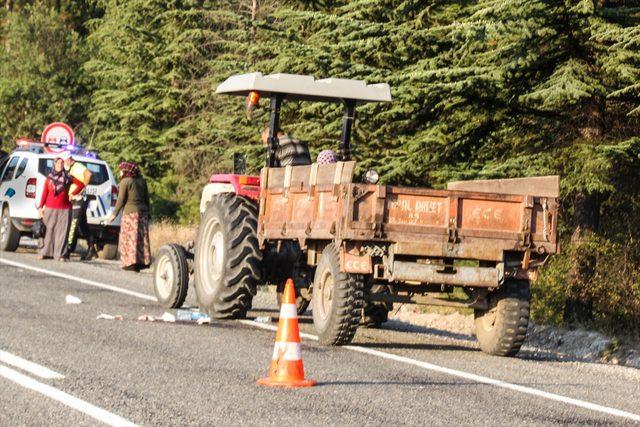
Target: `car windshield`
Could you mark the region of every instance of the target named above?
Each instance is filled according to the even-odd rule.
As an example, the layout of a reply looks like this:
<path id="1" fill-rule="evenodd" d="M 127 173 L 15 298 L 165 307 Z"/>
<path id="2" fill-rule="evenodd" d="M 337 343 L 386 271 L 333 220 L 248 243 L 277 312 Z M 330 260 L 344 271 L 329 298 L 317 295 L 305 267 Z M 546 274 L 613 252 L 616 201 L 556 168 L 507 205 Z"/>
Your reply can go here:
<path id="1" fill-rule="evenodd" d="M 109 177 L 108 170 L 106 164 L 87 162 L 82 161 L 81 163 L 85 165 L 88 168 L 92 175 L 90 180 L 89 185 L 100 185 L 108 181 Z M 39 159 L 39 173 L 45 176 L 49 174 L 53 166 L 54 159 L 50 158 L 51 159 Z"/>

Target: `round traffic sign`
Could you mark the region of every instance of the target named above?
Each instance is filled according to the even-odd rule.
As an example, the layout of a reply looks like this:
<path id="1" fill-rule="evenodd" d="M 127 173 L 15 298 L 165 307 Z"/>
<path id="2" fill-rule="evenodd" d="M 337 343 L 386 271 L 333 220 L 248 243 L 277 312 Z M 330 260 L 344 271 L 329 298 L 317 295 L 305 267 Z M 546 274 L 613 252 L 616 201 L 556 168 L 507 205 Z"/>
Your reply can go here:
<path id="1" fill-rule="evenodd" d="M 75 145 L 75 139 L 74 133 L 71 127 L 64 123 L 60 122 L 56 122 L 48 125 L 44 130 L 41 137 L 41 141 L 49 144 L 68 145 Z"/>

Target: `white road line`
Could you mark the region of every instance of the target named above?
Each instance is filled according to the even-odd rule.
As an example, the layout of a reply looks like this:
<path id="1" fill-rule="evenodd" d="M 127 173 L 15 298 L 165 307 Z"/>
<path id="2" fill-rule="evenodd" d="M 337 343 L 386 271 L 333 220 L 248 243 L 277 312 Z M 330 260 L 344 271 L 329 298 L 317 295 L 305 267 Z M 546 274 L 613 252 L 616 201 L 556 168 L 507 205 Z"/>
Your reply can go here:
<path id="1" fill-rule="evenodd" d="M 415 366 L 425 369 L 477 382 L 507 389 L 564 403 L 591 410 L 629 419 L 640 422 L 640 415 L 609 407 L 540 390 L 466 372 L 444 367 L 426 362 L 394 354 L 359 346 L 346 345 L 341 348 L 362 353 L 401 363 Z M 240 320 L 239 322 L 246 325 L 253 326 L 263 329 L 273 331 L 277 331 L 278 328 L 274 325 L 265 324 L 247 320 Z M 301 337 L 317 341 L 318 337 L 310 334 L 300 333 Z"/>
<path id="2" fill-rule="evenodd" d="M 0 259 L 0 263 L 41 273 L 81 283 L 87 285 L 139 298 L 151 301 L 157 301 L 157 297 L 153 296 L 110 285 L 105 284 L 98 282 L 46 269 L 30 266 L 30 265 L 4 259 Z"/>
<path id="3" fill-rule="evenodd" d="M 390 360 L 457 377 L 480 383 L 486 384 L 544 398 L 610 415 L 621 417 L 640 422 L 640 415 L 625 411 L 573 398 L 499 380 L 441 366 L 377 350 L 355 346 L 345 346 L 341 348 Z M 64 277 L 85 284 L 85 279 L 54 272 L 11 261 L 0 260 L 0 262 L 60 277 Z M 156 300 L 155 297 L 100 283 L 87 281 L 96 286 L 148 300 Z M 277 331 L 277 326 L 246 320 L 239 320 L 240 323 L 271 331 Z M 301 337 L 317 341 L 318 337 L 311 334 L 301 333 Z"/>
<path id="4" fill-rule="evenodd" d="M 40 382 L 10 368 L 4 366 L 0 366 L 0 376 L 12 381 L 17 384 L 46 396 L 91 417 L 108 425 L 120 427 L 131 426 L 137 425 L 117 415 L 96 406 L 73 396 L 63 391 L 56 388 Z"/>
<path id="5" fill-rule="evenodd" d="M 65 376 L 45 367 L 7 352 L 0 349 L 0 361 L 18 368 L 31 373 L 44 379 L 61 379 Z"/>

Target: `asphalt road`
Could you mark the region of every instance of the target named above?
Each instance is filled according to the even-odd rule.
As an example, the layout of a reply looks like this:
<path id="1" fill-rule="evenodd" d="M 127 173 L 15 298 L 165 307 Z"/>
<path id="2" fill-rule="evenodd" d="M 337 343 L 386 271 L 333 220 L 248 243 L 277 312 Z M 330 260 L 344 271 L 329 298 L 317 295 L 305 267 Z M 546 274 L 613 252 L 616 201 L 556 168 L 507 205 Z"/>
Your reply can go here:
<path id="1" fill-rule="evenodd" d="M 287 390 L 260 387 L 254 383 L 268 371 L 275 335 L 272 324 L 218 320 L 210 325 L 135 321 L 140 314 L 160 315 L 165 311 L 154 303 L 151 275 L 119 271 L 115 263 L 36 261 L 34 254 L 24 250 L 16 254 L 0 253 L 0 425 L 122 425 L 128 422 L 140 425 L 351 425 L 356 424 L 379 425 L 457 425 L 640 424 L 640 370 L 622 367 L 537 359 L 525 353 L 516 358 L 490 357 L 478 351 L 474 343 L 453 342 L 435 334 L 405 332 L 391 329 L 359 330 L 353 345 L 345 348 L 320 347 L 312 338 L 303 340 L 303 353 L 306 375 L 320 383 L 314 388 Z M 250 316 L 277 316 L 273 294 L 259 293 Z M 123 321 L 95 320 L 100 313 L 125 316 Z M 309 315 L 301 319 L 303 332 L 314 334 Z M 78 297 L 84 302 L 76 306 L 64 303 L 67 293 Z M 44 374 L 14 356 L 54 371 Z M 192 294 L 186 302 L 194 304 Z"/>

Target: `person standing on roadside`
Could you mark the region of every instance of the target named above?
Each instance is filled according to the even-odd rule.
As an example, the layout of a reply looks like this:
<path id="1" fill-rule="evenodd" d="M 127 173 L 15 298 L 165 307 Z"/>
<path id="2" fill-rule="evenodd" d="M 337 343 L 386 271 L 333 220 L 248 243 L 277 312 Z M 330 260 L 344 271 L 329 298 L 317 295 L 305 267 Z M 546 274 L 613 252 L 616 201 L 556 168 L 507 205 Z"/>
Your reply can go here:
<path id="1" fill-rule="evenodd" d="M 150 199 L 146 182 L 141 175 L 138 165 L 132 162 L 123 162 L 118 165 L 120 171 L 121 179 L 119 187 L 117 202 L 113 213 L 108 220 L 109 223 L 113 222 L 119 213 L 123 212 L 121 223 L 119 239 L 119 246 L 121 265 L 122 270 L 138 271 L 151 265 L 149 233 Z"/>
<path id="2" fill-rule="evenodd" d="M 88 226 L 86 213 L 88 202 L 85 192 L 85 187 L 89 184 L 92 174 L 84 164 L 75 161 L 69 153 L 64 153 L 62 156 L 65 162 L 65 169 L 71 177 L 72 181 L 69 192 L 72 208 L 72 213 L 70 229 L 68 239 L 69 251 L 67 252 L 71 253 L 78 236 L 78 231 L 80 231 L 87 242 L 87 253 L 80 258 L 83 260 L 89 260 L 97 255 L 92 234 Z"/>
<path id="3" fill-rule="evenodd" d="M 38 259 L 53 258 L 59 261 L 67 261 L 68 254 L 67 237 L 70 222 L 71 212 L 71 204 L 69 198 L 69 190 L 71 183 L 71 178 L 64 168 L 64 162 L 61 157 L 55 158 L 53 167 L 46 179 L 38 208 L 46 228 L 43 246 L 39 249 Z"/>

